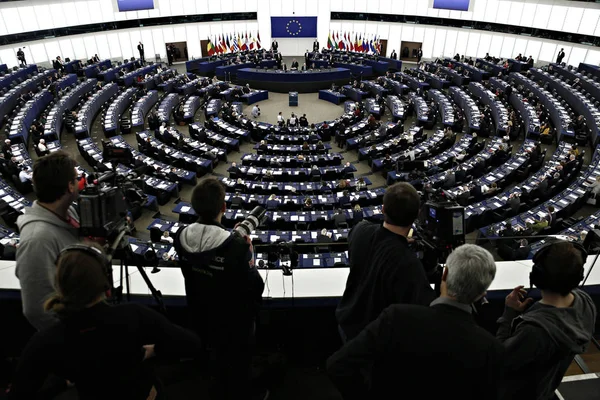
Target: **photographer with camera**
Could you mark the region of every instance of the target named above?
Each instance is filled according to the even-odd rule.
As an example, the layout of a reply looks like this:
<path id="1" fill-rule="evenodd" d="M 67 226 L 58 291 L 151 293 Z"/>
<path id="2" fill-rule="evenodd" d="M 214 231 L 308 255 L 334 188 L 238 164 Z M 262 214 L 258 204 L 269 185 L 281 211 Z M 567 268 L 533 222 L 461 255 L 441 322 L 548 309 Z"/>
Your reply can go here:
<path id="1" fill-rule="evenodd" d="M 79 240 L 79 217 L 72 205 L 78 196 L 78 174 L 76 169 L 77 163 L 66 152 L 58 151 L 36 160 L 33 167 L 32 181 L 37 199 L 32 206 L 24 210 L 24 215 L 19 216 L 17 220 L 21 240 L 16 255 L 16 275 L 20 281 L 23 312 L 28 321 L 38 330 L 49 327 L 56 321 L 55 316 L 44 311 L 44 303 L 54 291 L 55 262 L 61 250 Z"/>
<path id="2" fill-rule="evenodd" d="M 447 259 L 440 286 L 440 297 L 432 302 L 429 307 L 395 303 L 387 308 L 355 338 L 330 357 L 327 363 L 328 374 L 341 392 L 344 399 L 377 399 L 392 398 L 391 393 L 397 394 L 400 388 L 404 394 L 426 392 L 421 398 L 436 399 L 483 399 L 496 398 L 502 371 L 502 345 L 489 333 L 477 325 L 472 315 L 472 304 L 482 298 L 495 277 L 496 267 L 493 257 L 488 251 L 479 246 L 467 244 L 457 248 Z M 434 378 L 435 384 L 423 388 L 423 375 L 433 365 L 441 366 L 443 371 Z M 368 365 L 368 386 L 363 376 Z"/>
<path id="3" fill-rule="evenodd" d="M 542 299 L 534 304 L 533 298 L 525 298 L 526 292 L 522 286 L 516 287 L 506 298 L 506 305 L 503 316 L 498 320 L 499 326 L 496 336 L 504 345 L 506 353 L 505 372 L 504 398 L 523 398 L 541 400 L 552 399 L 566 371 L 576 355 L 585 352 L 593 335 L 597 312 L 593 301 L 588 294 L 577 288 L 583 279 L 587 253 L 581 244 L 561 240 L 548 243 L 538 249 L 533 259 L 534 264 L 530 276 L 530 286 L 534 285 L 541 291 Z"/>
<path id="4" fill-rule="evenodd" d="M 226 210 L 225 195 L 225 188 L 217 179 L 208 178 L 200 181 L 193 190 L 191 204 L 198 217 L 198 221 L 178 231 L 174 239 L 174 245 L 179 257 L 179 262 L 184 278 L 188 307 L 194 328 L 206 345 L 213 362 L 211 373 L 215 380 L 213 389 L 217 399 L 237 399 L 264 398 L 264 392 L 255 397 L 250 396 L 250 372 L 256 319 L 262 299 L 264 283 L 254 264 L 250 238 L 227 230 L 220 222 Z"/>
<path id="5" fill-rule="evenodd" d="M 409 248 L 408 235 L 412 225 L 419 213 L 420 201 L 418 192 L 409 183 L 401 182 L 388 187 L 384 196 L 382 212 L 385 218 L 383 225 L 362 221 L 353 228 L 348 237 L 349 245 L 350 272 L 342 299 L 337 308 L 336 315 L 342 338 L 344 342 L 355 337 L 389 305 L 401 303 L 408 304 L 429 305 L 435 297 L 434 291 L 430 286 L 423 266 L 414 251 Z"/>

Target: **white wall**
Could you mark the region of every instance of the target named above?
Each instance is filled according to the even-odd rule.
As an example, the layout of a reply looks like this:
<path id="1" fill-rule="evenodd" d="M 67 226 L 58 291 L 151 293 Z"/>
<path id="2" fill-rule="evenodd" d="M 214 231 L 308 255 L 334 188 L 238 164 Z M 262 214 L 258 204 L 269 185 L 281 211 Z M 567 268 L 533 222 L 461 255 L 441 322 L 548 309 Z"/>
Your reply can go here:
<path id="1" fill-rule="evenodd" d="M 430 0 L 331 0 L 331 11 L 346 12 L 355 12 L 425 16 L 497 23 L 576 33 L 593 36 L 600 36 L 600 4 L 561 0 L 471 0 L 470 11 L 466 12 L 434 9 L 430 7 Z"/>
<path id="2" fill-rule="evenodd" d="M 97 53 L 101 59 L 116 59 L 138 57 L 137 42 L 142 41 L 145 47 L 145 55 L 148 60 L 153 60 L 155 54 L 159 53 L 164 61 L 166 57 L 165 43 L 175 41 L 187 41 L 189 59 L 199 58 L 201 54 L 200 41 L 224 33 L 245 32 L 252 33 L 255 37 L 259 26 L 256 21 L 238 21 L 236 22 L 225 22 L 182 24 L 172 26 L 150 27 L 127 29 L 110 32 L 101 32 L 69 36 L 26 43 L 25 53 L 28 63 L 44 63 L 54 59 L 59 55 L 63 58 L 80 59 L 87 59 Z M 16 52 L 22 44 L 13 45 L 0 47 L 0 63 L 4 63 L 10 66 L 17 65 Z"/>
<path id="3" fill-rule="evenodd" d="M 485 56 L 486 53 L 503 58 L 513 57 L 520 53 L 527 56 L 532 55 L 536 63 L 546 63 L 555 61 L 558 50 L 564 47 L 566 55 L 564 62 L 576 66 L 581 62 L 596 64 L 600 63 L 600 50 L 596 47 L 559 42 L 550 40 L 517 35 L 503 34 L 467 29 L 446 28 L 437 26 L 376 22 L 332 21 L 330 27 L 332 31 L 344 31 L 360 33 L 376 32 L 383 39 L 388 39 L 387 51 L 389 55 L 394 48 L 399 54 L 401 41 L 414 41 L 423 43 L 423 58 L 428 59 L 446 56 L 453 56 L 457 53 L 475 58 Z"/>

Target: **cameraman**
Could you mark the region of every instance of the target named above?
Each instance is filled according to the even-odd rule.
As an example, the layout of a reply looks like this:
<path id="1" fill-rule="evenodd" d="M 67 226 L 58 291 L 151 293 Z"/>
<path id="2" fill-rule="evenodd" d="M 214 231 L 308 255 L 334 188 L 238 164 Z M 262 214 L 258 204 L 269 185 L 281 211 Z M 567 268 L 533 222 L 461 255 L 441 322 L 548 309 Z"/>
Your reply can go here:
<path id="1" fill-rule="evenodd" d="M 65 247 L 79 241 L 79 218 L 72 204 L 78 198 L 78 175 L 75 161 L 66 152 L 58 151 L 37 159 L 34 164 L 32 180 L 37 199 L 32 206 L 24 210 L 24 215 L 19 216 L 17 220 L 21 241 L 16 253 L 16 275 L 20 281 L 23 312 L 28 321 L 39 331 L 53 324 L 56 320 L 53 315 L 44 311 L 44 303 L 54 292 L 55 262 L 59 253 Z"/>
<path id="2" fill-rule="evenodd" d="M 217 179 L 208 178 L 199 182 L 193 191 L 191 203 L 198 216 L 198 222 L 178 230 L 174 240 L 174 245 L 179 257 L 179 262 L 185 281 L 187 301 L 194 327 L 209 350 L 214 366 L 211 372 L 216 381 L 214 389 L 217 399 L 241 399 L 250 398 L 250 371 L 257 313 L 261 304 L 264 282 L 253 264 L 250 239 L 241 237 L 225 229 L 220 222 L 226 210 L 225 195 L 225 188 Z"/>
<path id="3" fill-rule="evenodd" d="M 349 340 L 355 337 L 389 305 L 398 303 L 424 305 L 429 305 L 435 297 L 433 290 L 430 286 L 423 266 L 409 245 L 407 237 L 413 223 L 419 214 L 420 202 L 418 192 L 409 183 L 401 182 L 387 188 L 383 200 L 384 225 L 363 221 L 354 227 L 348 236 L 349 246 L 350 271 L 343 297 L 336 310 L 336 316 L 343 341 Z"/>

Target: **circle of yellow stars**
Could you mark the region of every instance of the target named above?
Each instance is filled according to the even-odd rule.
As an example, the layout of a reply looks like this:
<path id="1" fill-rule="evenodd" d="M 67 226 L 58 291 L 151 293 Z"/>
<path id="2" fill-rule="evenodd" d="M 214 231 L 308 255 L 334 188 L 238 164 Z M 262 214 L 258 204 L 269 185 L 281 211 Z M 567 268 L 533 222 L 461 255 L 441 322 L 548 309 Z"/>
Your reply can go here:
<path id="1" fill-rule="evenodd" d="M 300 34 L 302 30 L 302 26 L 300 22 L 298 20 L 292 19 L 286 24 L 286 31 L 289 35 L 294 36 L 296 36 Z M 296 32 L 291 32 L 289 29 L 291 23 L 296 23 L 298 27 L 298 31 Z"/>

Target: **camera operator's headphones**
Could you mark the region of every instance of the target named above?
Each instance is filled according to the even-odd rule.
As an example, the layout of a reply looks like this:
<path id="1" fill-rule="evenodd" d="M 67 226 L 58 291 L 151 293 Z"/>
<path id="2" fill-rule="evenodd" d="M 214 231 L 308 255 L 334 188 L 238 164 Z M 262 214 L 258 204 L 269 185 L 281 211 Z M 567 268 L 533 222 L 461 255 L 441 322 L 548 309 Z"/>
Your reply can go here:
<path id="1" fill-rule="evenodd" d="M 540 289 L 544 289 L 549 287 L 558 288 L 563 287 L 568 288 L 577 287 L 584 278 L 584 266 L 586 262 L 588 254 L 584 247 L 580 243 L 563 240 L 558 240 L 556 241 L 552 241 L 541 246 L 535 254 L 533 258 L 533 266 L 530 275 L 530 288 L 534 285 Z M 579 251 L 582 259 L 582 263 L 579 272 L 571 274 L 570 276 L 564 276 L 554 280 L 549 277 L 544 266 L 550 250 L 555 244 L 570 243 L 575 249 Z"/>
<path id="2" fill-rule="evenodd" d="M 62 256 L 69 252 L 78 251 L 82 252 L 90 256 L 100 263 L 104 274 L 107 278 L 107 282 L 105 290 L 110 290 L 109 282 L 110 262 L 108 258 L 98 249 L 94 247 L 83 244 L 74 244 L 66 247 L 59 253 L 55 262 L 55 265 L 58 265 L 58 262 Z"/>

